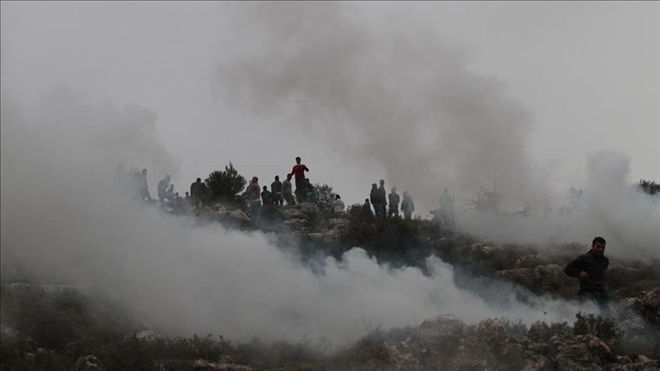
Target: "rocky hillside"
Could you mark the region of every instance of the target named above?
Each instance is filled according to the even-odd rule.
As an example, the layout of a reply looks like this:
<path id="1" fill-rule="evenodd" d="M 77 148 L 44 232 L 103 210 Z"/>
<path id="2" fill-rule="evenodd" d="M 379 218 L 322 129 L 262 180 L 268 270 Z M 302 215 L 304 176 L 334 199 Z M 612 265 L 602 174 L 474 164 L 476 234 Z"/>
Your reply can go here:
<path id="1" fill-rule="evenodd" d="M 607 273 L 607 285 L 613 300 L 612 317 L 607 319 L 583 315 L 568 322 L 551 324 L 537 323 L 529 327 L 503 319 L 485 319 L 477 325 L 467 325 L 449 314 L 441 313 L 416 327 L 372 331 L 368 336 L 340 350 L 326 351 L 310 344 L 281 342 L 263 343 L 256 339 L 247 343 L 234 343 L 221 337 L 164 338 L 143 327 L 114 303 L 99 299 L 99 293 L 92 289 L 30 282 L 14 272 L 2 272 L 2 302 L 2 370 L 342 370 L 654 370 L 659 368 L 660 345 L 660 263 L 656 261 L 642 263 L 613 261 Z M 260 230 L 284 245 L 298 247 L 304 260 L 322 254 L 338 257 L 353 247 L 360 246 L 379 261 L 395 266 L 417 266 L 424 270 L 426 258 L 433 253 L 470 279 L 482 282 L 511 282 L 529 295 L 541 295 L 574 300 L 578 284 L 563 274 L 563 266 L 588 248 L 579 244 L 538 247 L 524 246 L 502 246 L 441 228 L 430 221 L 391 219 L 380 222 L 356 209 L 340 215 L 320 210 L 316 204 L 304 203 L 293 207 L 265 208 L 261 223 L 254 224 L 243 210 L 216 205 L 196 213 L 198 224 L 221 223 L 227 227 L 248 231 Z"/>

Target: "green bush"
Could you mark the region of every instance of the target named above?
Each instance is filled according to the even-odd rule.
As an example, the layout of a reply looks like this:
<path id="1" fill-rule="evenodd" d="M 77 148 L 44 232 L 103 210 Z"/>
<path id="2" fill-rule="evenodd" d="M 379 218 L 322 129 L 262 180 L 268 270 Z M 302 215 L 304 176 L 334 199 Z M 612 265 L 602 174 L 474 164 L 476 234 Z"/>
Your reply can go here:
<path id="1" fill-rule="evenodd" d="M 230 161 L 229 166 L 225 166 L 225 171 L 213 171 L 205 181 L 211 193 L 211 200 L 225 202 L 234 204 L 243 203 L 238 195 L 243 189 L 247 182 L 243 176 L 239 175 L 237 171 Z"/>

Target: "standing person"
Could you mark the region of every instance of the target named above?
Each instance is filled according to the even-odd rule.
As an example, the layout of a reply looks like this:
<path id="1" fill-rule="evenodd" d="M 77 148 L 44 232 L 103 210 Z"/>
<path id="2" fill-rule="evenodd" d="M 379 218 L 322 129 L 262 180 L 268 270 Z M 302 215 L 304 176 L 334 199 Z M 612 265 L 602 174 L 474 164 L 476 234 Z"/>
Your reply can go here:
<path id="1" fill-rule="evenodd" d="M 141 173 L 137 176 L 137 197 L 141 200 L 152 201 L 148 188 L 147 173 L 147 169 L 142 169 Z"/>
<path id="2" fill-rule="evenodd" d="M 310 182 L 309 178 L 305 178 L 305 200 L 309 202 L 315 202 L 315 191 L 314 187 Z"/>
<path id="3" fill-rule="evenodd" d="M 202 183 L 201 178 L 197 178 L 195 182 L 191 184 L 190 189 L 190 195 L 193 201 L 193 205 L 196 207 L 203 207 L 205 202 L 206 187 L 204 183 Z"/>
<path id="4" fill-rule="evenodd" d="M 365 202 L 362 207 L 365 214 L 373 216 L 373 214 L 371 208 L 370 201 L 367 197 L 367 199 L 365 199 Z"/>
<path id="5" fill-rule="evenodd" d="M 292 184 L 291 182 L 292 176 L 291 174 L 287 174 L 287 178 L 282 184 L 282 194 L 287 203 L 287 205 L 295 205 L 295 202 L 292 191 Z"/>
<path id="6" fill-rule="evenodd" d="M 605 239 L 601 237 L 595 237 L 592 241 L 591 249 L 586 253 L 577 257 L 577 259 L 567 265 L 564 270 L 566 275 L 579 278 L 580 284 L 578 295 L 580 298 L 595 301 L 606 316 L 608 312 L 607 307 L 608 296 L 604 284 L 605 272 L 609 265 L 609 259 L 604 254 L 606 243 Z"/>
<path id="7" fill-rule="evenodd" d="M 175 197 L 174 186 L 175 185 L 171 184 L 170 185 L 164 196 L 165 200 L 169 201 L 171 203 L 175 203 L 173 202 L 177 199 Z"/>
<path id="8" fill-rule="evenodd" d="M 342 201 L 340 195 L 336 194 L 334 202 L 333 207 L 334 212 L 340 214 L 338 213 L 343 213 L 345 206 L 344 202 Z"/>
<path id="9" fill-rule="evenodd" d="M 439 199 L 441 216 L 440 217 L 440 224 L 447 224 L 451 225 L 454 221 L 454 209 L 455 197 L 448 192 L 448 188 L 444 188 L 442 193 Z"/>
<path id="10" fill-rule="evenodd" d="M 254 222 L 258 222 L 259 213 L 261 205 L 261 196 L 260 191 L 261 189 L 258 183 L 258 177 L 253 177 L 250 183 L 246 189 L 245 194 L 248 199 L 250 207 L 251 218 Z"/>
<path id="11" fill-rule="evenodd" d="M 273 196 L 273 204 L 278 205 L 283 205 L 282 182 L 280 182 L 279 176 L 275 176 L 275 180 L 271 185 L 271 192 Z"/>
<path id="12" fill-rule="evenodd" d="M 295 192 L 299 203 L 305 200 L 306 189 L 305 182 L 305 171 L 310 172 L 306 165 L 302 164 L 300 157 L 296 157 L 295 162 L 296 160 L 296 165 L 294 165 L 290 174 L 295 177 L 296 188 Z"/>
<path id="13" fill-rule="evenodd" d="M 396 187 L 392 187 L 390 195 L 389 193 L 389 204 L 388 217 L 391 217 L 393 214 L 397 219 L 399 216 L 399 207 L 400 197 L 396 192 Z"/>
<path id="14" fill-rule="evenodd" d="M 373 183 L 372 186 L 370 193 L 370 201 L 373 206 L 374 212 L 376 217 L 379 218 L 380 216 L 380 193 L 378 189 L 377 183 Z"/>
<path id="15" fill-rule="evenodd" d="M 157 188 L 157 195 L 161 203 L 162 204 L 166 198 L 167 190 L 169 186 L 170 179 L 170 175 L 167 175 L 158 183 Z"/>
<path id="16" fill-rule="evenodd" d="M 412 198 L 407 191 L 404 191 L 403 196 L 403 200 L 401 206 L 401 210 L 404 214 L 404 218 L 407 220 L 411 220 L 412 214 L 414 212 L 415 208 Z"/>
<path id="17" fill-rule="evenodd" d="M 273 204 L 273 194 L 269 191 L 268 190 L 267 186 L 263 186 L 263 192 L 262 190 L 261 195 L 262 205 L 264 206 Z"/>
<path id="18" fill-rule="evenodd" d="M 380 211 L 379 211 L 381 218 L 385 218 L 386 216 L 387 194 L 385 188 L 385 182 L 382 178 L 380 181 L 380 186 L 378 189 L 378 193 L 379 205 Z"/>

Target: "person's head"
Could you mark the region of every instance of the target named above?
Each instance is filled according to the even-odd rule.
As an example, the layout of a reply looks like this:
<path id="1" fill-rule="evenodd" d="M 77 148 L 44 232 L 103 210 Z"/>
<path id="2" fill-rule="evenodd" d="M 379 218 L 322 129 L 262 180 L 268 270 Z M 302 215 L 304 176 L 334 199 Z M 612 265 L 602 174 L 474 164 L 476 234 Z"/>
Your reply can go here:
<path id="1" fill-rule="evenodd" d="M 188 197 L 189 197 L 189 192 L 185 192 L 185 196 Z"/>
<path id="2" fill-rule="evenodd" d="M 335 197 L 336 201 L 337 200 L 341 199 L 340 195 L 337 194 Z"/>
<path id="3" fill-rule="evenodd" d="M 443 191 L 443 193 L 447 194 L 448 192 L 448 188 L 444 188 Z"/>
<path id="4" fill-rule="evenodd" d="M 397 191 L 396 187 L 392 187 L 391 191 L 392 193 L 396 193 L 396 189 Z"/>
<path id="5" fill-rule="evenodd" d="M 384 186 L 385 182 L 382 178 L 380 181 L 380 185 L 383 186 Z"/>
<path id="6" fill-rule="evenodd" d="M 300 164 L 301 162 L 301 158 L 300 157 L 296 157 L 296 159 L 295 160 L 297 164 Z"/>
<path id="7" fill-rule="evenodd" d="M 142 175 L 145 175 L 146 177 L 147 173 L 147 169 L 142 169 Z"/>
<path id="8" fill-rule="evenodd" d="M 201 183 L 201 178 L 197 178 L 196 181 L 197 183 Z"/>
<path id="9" fill-rule="evenodd" d="M 287 174 L 287 180 L 291 181 L 290 180 L 292 179 L 292 175 L 291 174 Z"/>
<path id="10" fill-rule="evenodd" d="M 309 178 L 305 178 L 305 183 L 308 184 L 310 183 L 310 179 Z"/>
<path id="11" fill-rule="evenodd" d="M 176 196 L 177 198 L 181 196 L 179 194 L 177 191 L 175 194 L 175 198 Z"/>
<path id="12" fill-rule="evenodd" d="M 165 178 L 165 180 L 170 181 L 171 178 L 170 175 L 166 175 Z"/>
<path id="13" fill-rule="evenodd" d="M 410 196 L 408 192 L 409 191 L 404 191 L 403 195 L 405 196 L 403 197 L 409 197 Z"/>
<path id="14" fill-rule="evenodd" d="M 263 186 L 262 190 L 263 188 L 263 191 L 267 191 L 267 186 Z"/>
<path id="15" fill-rule="evenodd" d="M 366 199 L 365 200 L 365 204 L 369 204 L 370 202 L 368 198 Z"/>
<path id="16" fill-rule="evenodd" d="M 255 184 L 259 183 L 258 182 L 258 177 L 254 176 L 252 179 L 252 183 Z"/>
<path id="17" fill-rule="evenodd" d="M 275 181 L 279 181 L 280 179 L 278 174 L 276 177 L 275 175 Z"/>
<path id="18" fill-rule="evenodd" d="M 592 242 L 592 245 L 591 250 L 597 255 L 603 255 L 605 250 L 606 242 L 604 238 L 602 237 L 595 237 Z"/>
<path id="19" fill-rule="evenodd" d="M 170 184 L 169 189 L 172 190 L 174 189 L 174 185 L 172 184 Z"/>
<path id="20" fill-rule="evenodd" d="M 372 184 L 372 189 L 376 189 L 377 188 L 377 184 L 375 183 Z"/>

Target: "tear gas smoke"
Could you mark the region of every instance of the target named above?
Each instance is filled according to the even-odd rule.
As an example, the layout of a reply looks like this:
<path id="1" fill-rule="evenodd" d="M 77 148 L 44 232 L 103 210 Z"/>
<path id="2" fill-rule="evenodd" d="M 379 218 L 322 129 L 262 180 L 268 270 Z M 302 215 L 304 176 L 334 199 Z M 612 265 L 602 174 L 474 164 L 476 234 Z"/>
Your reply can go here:
<path id="1" fill-rule="evenodd" d="M 354 5 L 342 3 L 259 3 L 237 9 L 237 24 L 244 44 L 243 53 L 233 53 L 222 60 L 217 74 L 219 89 L 225 92 L 225 102 L 262 114 L 268 119 L 281 118 L 295 128 L 310 127 L 312 132 L 362 167 L 382 166 L 386 173 L 382 177 L 402 190 L 407 189 L 418 200 L 423 214 L 436 204 L 439 190 L 447 185 L 454 190 L 474 190 L 495 183 L 509 192 L 512 205 L 523 204 L 544 192 L 543 183 L 535 181 L 526 147 L 526 140 L 532 129 L 532 115 L 523 105 L 508 98 L 502 82 L 471 72 L 463 50 L 445 42 L 432 30 L 397 18 L 380 27 L 361 17 Z"/>
<path id="2" fill-rule="evenodd" d="M 236 8 L 236 26 L 245 44 L 242 51 L 230 54 L 219 64 L 217 82 L 226 102 L 263 115 L 270 120 L 277 118 L 295 128 L 312 128 L 309 132 L 333 146 L 349 160 L 364 168 L 382 167 L 387 184 L 410 191 L 422 216 L 437 207 L 441 189 L 448 186 L 456 196 L 461 229 L 491 238 L 497 242 L 538 243 L 549 242 L 589 242 L 595 235 L 603 235 L 611 242 L 607 250 L 617 257 L 635 259 L 657 258 L 660 253 L 660 210 L 657 200 L 631 190 L 627 177 L 629 159 L 606 151 L 594 154 L 587 163 L 588 191 L 572 213 L 545 220 L 539 217 L 543 199 L 549 199 L 556 212 L 565 200 L 547 182 L 553 175 L 531 167 L 527 145 L 533 122 L 531 113 L 521 104 L 508 98 L 502 82 L 471 72 L 464 50 L 445 42 L 432 30 L 406 19 L 401 14 L 378 25 L 362 15 L 354 5 L 343 3 L 259 3 Z M 501 195 L 500 211 L 515 210 L 529 204 L 534 218 L 504 218 L 494 215 L 475 216 L 465 201 L 482 188 L 490 190 L 494 187 Z"/>
<path id="3" fill-rule="evenodd" d="M 22 108 L 3 94 L 2 109 L 2 263 L 22 264 L 41 278 L 48 277 L 73 283 L 97 285 L 129 306 L 147 325 L 176 334 L 213 333 L 241 339 L 257 336 L 268 340 L 324 337 L 335 343 L 355 339 L 365 333 L 364 322 L 388 327 L 419 323 L 428 316 L 440 313 L 452 313 L 469 322 L 488 317 L 504 316 L 532 321 L 537 319 L 560 320 L 575 313 L 579 308 L 562 302 L 537 298 L 530 304 L 522 304 L 515 297 L 515 290 L 506 287 L 499 302 L 487 302 L 475 294 L 457 289 L 450 266 L 432 257 L 428 262 L 432 275 L 425 276 L 416 268 L 391 269 L 370 259 L 359 249 L 350 250 L 340 262 L 328 257 L 323 262 L 323 274 L 317 274 L 268 242 L 264 235 L 226 231 L 220 225 L 196 229 L 191 220 L 164 215 L 154 209 L 134 204 L 129 195 L 118 193 L 111 183 L 118 155 L 128 164 L 139 162 L 149 168 L 170 161 L 154 140 L 127 141 L 126 136 L 139 135 L 135 128 L 153 122 L 143 109 L 122 110 L 81 103 L 82 98 L 59 89 Z M 143 151 L 150 148 L 165 156 L 150 163 L 142 162 Z M 95 171 L 86 171 L 94 163 Z M 551 313 L 544 318 L 541 310 Z"/>

